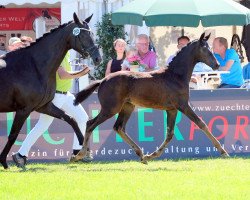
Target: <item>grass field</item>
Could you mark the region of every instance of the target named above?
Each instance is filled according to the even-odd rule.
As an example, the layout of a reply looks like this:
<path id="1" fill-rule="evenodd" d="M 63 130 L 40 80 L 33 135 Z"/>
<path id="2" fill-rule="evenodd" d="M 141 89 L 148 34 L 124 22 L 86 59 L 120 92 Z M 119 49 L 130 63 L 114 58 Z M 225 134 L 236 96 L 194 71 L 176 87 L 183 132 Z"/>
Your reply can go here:
<path id="1" fill-rule="evenodd" d="M 126 199 L 161 200 L 169 199 L 174 200 L 181 200 L 185 199 L 190 200 L 218 200 L 222 199 L 229 200 L 250 200 L 250 158 L 238 158 L 222 159 L 214 158 L 212 159 L 170 160 L 158 161 L 152 161 L 147 166 L 134 161 L 127 162 L 105 163 L 98 163 L 94 162 L 89 164 L 80 163 L 76 164 L 62 163 L 54 163 L 40 164 L 34 163 L 27 166 L 27 170 L 23 171 L 12 165 L 8 171 L 0 169 L 0 198 L 3 200 L 11 199 L 15 200 L 22 199 L 42 200 L 63 199 L 84 199 L 88 200 L 101 199 L 105 199 L 109 200 L 116 199 L 122 200 Z"/>

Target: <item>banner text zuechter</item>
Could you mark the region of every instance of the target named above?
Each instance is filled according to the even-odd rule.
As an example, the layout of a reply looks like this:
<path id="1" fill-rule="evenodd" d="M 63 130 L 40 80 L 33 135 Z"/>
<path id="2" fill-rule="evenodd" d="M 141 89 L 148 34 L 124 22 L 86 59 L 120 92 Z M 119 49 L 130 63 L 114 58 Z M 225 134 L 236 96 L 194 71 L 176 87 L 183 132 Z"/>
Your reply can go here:
<path id="1" fill-rule="evenodd" d="M 206 106 L 208 105 L 204 106 L 191 106 L 194 112 L 195 111 L 219 111 L 217 112 L 222 111 L 249 111 L 250 109 L 250 104 L 246 104 L 234 103 L 236 104 L 222 105 L 212 105 Z"/>

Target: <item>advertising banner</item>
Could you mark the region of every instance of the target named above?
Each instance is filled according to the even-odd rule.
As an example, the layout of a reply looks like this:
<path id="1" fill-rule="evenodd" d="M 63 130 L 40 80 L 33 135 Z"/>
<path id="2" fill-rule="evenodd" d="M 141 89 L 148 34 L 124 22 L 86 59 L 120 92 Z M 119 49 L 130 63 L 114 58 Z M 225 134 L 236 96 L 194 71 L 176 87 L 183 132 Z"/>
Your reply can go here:
<path id="1" fill-rule="evenodd" d="M 250 132 L 250 91 L 243 89 L 222 89 L 220 90 L 192 90 L 190 96 L 190 104 L 192 108 L 206 123 L 214 135 L 223 145 L 230 155 L 250 156 L 250 144 L 249 140 Z M 192 122 L 186 116 L 179 112 L 177 118 L 175 128 L 175 135 L 173 139 L 165 149 L 160 159 L 175 158 L 209 157 L 210 156 L 218 157 L 220 154 L 203 132 Z M 127 124 L 126 129 L 128 134 L 143 150 L 145 154 L 153 152 L 159 147 L 166 137 L 167 116 L 165 111 L 136 107 Z M 32 148 L 29 155 L 29 160 L 65 160 L 69 158 L 72 151 L 73 130 L 66 122 L 55 119 L 49 129 L 38 140 Z M 113 126 L 115 122 L 117 115 L 97 127 L 94 131 L 91 140 L 90 148 L 96 161 L 101 160 L 138 160 L 137 156 L 128 144 L 125 143 L 113 130 Z M 6 143 L 8 134 L 9 134 L 14 115 L 13 113 L 0 113 L 0 148 L 1 152 Z M 30 116 L 26 121 L 21 131 L 15 144 L 12 148 L 8 157 L 19 149 L 22 142 L 28 133 L 37 121 L 39 114 L 34 112 Z M 100 110 L 100 106 L 96 92 L 86 100 L 83 105 L 90 118 L 96 117 Z"/>
<path id="2" fill-rule="evenodd" d="M 61 14 L 61 9 L 59 8 L 4 8 L 0 9 L 0 30 L 5 30 L 3 31 L 10 30 L 10 31 L 17 30 L 35 30 L 34 25 L 35 27 L 35 22 L 34 24 L 35 19 L 41 17 L 45 17 L 47 26 L 50 26 L 50 24 L 58 25 L 60 24 Z"/>

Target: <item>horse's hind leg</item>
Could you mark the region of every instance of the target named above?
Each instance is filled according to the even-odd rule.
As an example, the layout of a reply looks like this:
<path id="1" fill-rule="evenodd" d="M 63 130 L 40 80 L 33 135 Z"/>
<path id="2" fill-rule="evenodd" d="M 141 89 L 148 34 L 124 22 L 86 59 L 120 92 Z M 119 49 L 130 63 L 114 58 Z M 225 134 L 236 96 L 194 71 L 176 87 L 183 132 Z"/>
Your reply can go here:
<path id="1" fill-rule="evenodd" d="M 119 113 L 118 117 L 114 125 L 114 131 L 115 131 L 121 136 L 123 140 L 129 144 L 134 150 L 136 154 L 140 157 L 142 162 L 146 164 L 147 163 L 143 161 L 143 156 L 144 156 L 142 151 L 138 145 L 126 134 L 125 129 L 126 124 L 133 111 L 135 106 L 133 104 L 129 103 L 125 103 L 122 108 L 122 109 Z"/>
<path id="2" fill-rule="evenodd" d="M 223 157 L 229 157 L 228 153 L 224 150 L 220 143 L 213 135 L 209 130 L 207 126 L 194 112 L 189 105 L 186 105 L 178 109 L 182 112 L 191 120 L 203 131 L 212 142 L 214 146 L 218 149 Z"/>
<path id="3" fill-rule="evenodd" d="M 177 114 L 177 110 L 175 109 L 173 110 L 168 110 L 167 113 L 167 123 L 166 138 L 159 148 L 154 152 L 149 155 L 145 155 L 143 159 L 146 161 L 161 156 L 164 150 L 168 144 L 172 139 L 174 135 L 174 130 L 175 122 Z"/>
<path id="4" fill-rule="evenodd" d="M 7 143 L 4 148 L 0 156 L 0 162 L 4 168 L 5 169 L 9 168 L 8 167 L 6 160 L 7 155 L 9 152 L 11 148 L 16 140 L 19 133 L 24 123 L 28 116 L 29 116 L 30 112 L 26 113 L 28 112 L 21 111 L 17 111 L 15 116 L 14 119 L 13 124 L 11 128 L 10 134 L 9 134 Z"/>
<path id="5" fill-rule="evenodd" d="M 84 138 L 82 133 L 81 132 L 77 123 L 73 118 L 68 115 L 63 111 L 57 107 L 51 102 L 49 102 L 49 103 L 42 107 L 37 110 L 38 112 L 46 114 L 56 118 L 61 119 L 65 121 L 69 124 L 70 124 L 74 131 L 77 136 L 78 140 L 79 140 L 79 144 L 82 145 L 83 143 Z"/>

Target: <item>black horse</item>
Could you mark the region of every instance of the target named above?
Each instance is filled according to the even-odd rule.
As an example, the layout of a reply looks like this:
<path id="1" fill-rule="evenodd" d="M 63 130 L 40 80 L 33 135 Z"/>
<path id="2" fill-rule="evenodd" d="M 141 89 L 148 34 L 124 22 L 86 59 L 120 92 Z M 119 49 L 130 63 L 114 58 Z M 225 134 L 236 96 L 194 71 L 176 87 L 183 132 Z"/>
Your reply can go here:
<path id="1" fill-rule="evenodd" d="M 6 158 L 20 131 L 26 119 L 32 111 L 36 111 L 42 113 L 64 120 L 72 126 L 79 140 L 79 143 L 82 144 L 84 138 L 75 120 L 71 117 L 67 115 L 61 110 L 55 106 L 51 102 L 54 97 L 56 85 L 56 72 L 68 50 L 73 49 L 83 55 L 89 53 L 96 65 L 100 63 L 101 59 L 98 48 L 94 44 L 88 24 L 92 16 L 89 17 L 82 22 L 78 18 L 75 12 L 73 16 L 74 20 L 62 25 L 46 34 L 28 47 L 11 52 L 2 57 L 0 64 L 0 112 L 9 112 L 16 111 L 14 120 L 7 143 L 0 156 L 0 162 L 6 170 L 7 166 Z"/>
<path id="2" fill-rule="evenodd" d="M 174 128 L 177 112 L 179 110 L 195 123 L 199 128 L 203 130 L 208 137 L 223 156 L 228 156 L 228 153 L 224 150 L 219 142 L 212 134 L 205 123 L 194 113 L 189 104 L 189 82 L 193 71 L 194 65 L 198 62 L 203 62 L 215 69 L 219 68 L 217 62 L 212 53 L 208 47 L 207 41 L 210 35 L 205 37 L 204 32 L 198 40 L 190 43 L 179 52 L 170 64 L 169 67 L 158 71 L 141 73 L 137 72 L 119 72 L 111 74 L 100 81 L 95 81 L 85 89 L 79 92 L 76 96 L 75 105 L 85 100 L 99 85 L 98 96 L 101 106 L 101 111 L 95 118 L 88 121 L 85 137 L 84 144 L 86 146 L 94 128 L 117 113 L 119 114 L 114 126 L 114 130 L 133 148 L 143 163 L 145 163 L 152 158 L 159 157 L 162 153 L 164 149 L 174 136 Z M 142 151 L 139 147 L 125 132 L 125 127 L 128 120 L 135 107 L 135 105 L 157 109 L 166 110 L 168 118 L 167 119 L 167 137 L 158 150 L 149 155 L 143 155 Z M 83 148 L 75 158 L 74 160 L 78 160 L 85 156 L 86 152 L 86 148 Z"/>

